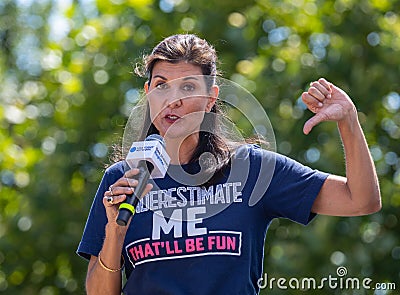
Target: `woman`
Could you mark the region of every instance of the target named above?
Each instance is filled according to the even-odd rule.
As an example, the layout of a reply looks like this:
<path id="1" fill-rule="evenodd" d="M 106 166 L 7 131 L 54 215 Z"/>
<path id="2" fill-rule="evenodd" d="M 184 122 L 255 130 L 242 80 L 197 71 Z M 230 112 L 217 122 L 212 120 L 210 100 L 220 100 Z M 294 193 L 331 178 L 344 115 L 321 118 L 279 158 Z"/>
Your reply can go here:
<path id="1" fill-rule="evenodd" d="M 358 121 L 355 106 L 345 92 L 322 78 L 312 83 L 308 91 L 302 94 L 303 101 L 315 115 L 304 125 L 304 133 L 308 134 L 314 126 L 323 121 L 336 121 L 344 145 L 346 164 L 346 177 L 331 175 L 311 169 L 283 156 L 266 151 L 254 145 L 234 146 L 226 143 L 218 131 L 218 116 L 211 116 L 220 113 L 216 100 L 220 88 L 215 84 L 217 56 L 214 49 L 205 41 L 193 35 L 176 35 L 164 39 L 145 60 L 145 69 L 148 79 L 145 85 L 148 109 L 146 118 L 152 121 L 142 137 L 156 132 L 165 138 L 167 152 L 171 157 L 171 165 L 165 178 L 151 181 L 146 188 L 141 208 L 127 227 L 117 226 L 118 205 L 132 192 L 137 183 L 133 178 L 138 169 L 125 171 L 123 162 L 118 162 L 107 169 L 94 200 L 78 253 L 89 260 L 86 286 L 88 294 L 120 294 L 122 287 L 121 271 L 124 265 L 127 279 L 123 292 L 127 294 L 256 294 L 259 290 L 256 282 L 261 276 L 266 231 L 273 218 L 284 217 L 306 225 L 317 214 L 341 216 L 353 216 L 369 214 L 380 210 L 381 205 L 378 181 L 365 139 Z M 257 177 L 270 174 L 272 179 L 256 204 L 249 206 L 247 202 L 255 189 Z M 191 175 L 198 175 L 200 171 L 213 171 L 212 176 L 190 184 Z M 206 152 L 213 155 L 214 160 L 203 163 L 200 156 Z M 249 164 L 248 174 L 242 174 L 242 164 Z M 172 173 L 176 169 L 182 172 L 182 180 L 179 173 Z M 274 165 L 270 165 L 272 157 Z"/>

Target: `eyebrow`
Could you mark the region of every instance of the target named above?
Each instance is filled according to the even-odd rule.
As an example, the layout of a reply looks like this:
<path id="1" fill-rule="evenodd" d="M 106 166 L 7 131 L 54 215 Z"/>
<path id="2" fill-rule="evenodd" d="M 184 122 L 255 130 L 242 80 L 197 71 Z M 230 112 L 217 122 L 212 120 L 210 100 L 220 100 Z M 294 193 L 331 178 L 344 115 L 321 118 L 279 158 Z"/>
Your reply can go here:
<path id="1" fill-rule="evenodd" d="M 163 76 L 159 75 L 156 75 L 152 78 L 154 79 L 155 78 L 160 78 L 164 80 L 166 80 L 168 79 Z"/>
<path id="2" fill-rule="evenodd" d="M 183 81 L 192 80 L 190 79 L 197 80 L 198 80 L 198 78 L 194 76 L 189 76 L 182 78 Z M 167 78 L 161 75 L 156 75 L 152 78 L 154 79 L 155 78 L 159 78 L 163 80 L 168 80 Z"/>
<path id="3" fill-rule="evenodd" d="M 198 78 L 194 76 L 189 76 L 184 78 L 183 77 L 183 81 L 192 80 L 190 79 L 197 80 L 198 80 Z"/>

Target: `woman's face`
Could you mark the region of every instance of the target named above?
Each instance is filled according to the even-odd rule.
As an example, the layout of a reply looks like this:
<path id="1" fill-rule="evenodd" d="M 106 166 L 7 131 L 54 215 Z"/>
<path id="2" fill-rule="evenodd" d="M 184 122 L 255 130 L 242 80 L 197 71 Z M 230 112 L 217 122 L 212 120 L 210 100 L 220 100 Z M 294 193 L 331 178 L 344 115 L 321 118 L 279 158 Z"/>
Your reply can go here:
<path id="1" fill-rule="evenodd" d="M 150 109 L 150 115 L 153 123 L 163 137 L 174 139 L 178 138 L 182 139 L 195 134 L 197 135 L 205 112 L 209 112 L 213 106 L 218 95 L 218 86 L 212 86 L 211 90 L 207 90 L 205 80 L 200 67 L 183 61 L 178 63 L 172 63 L 164 61 L 159 61 L 154 65 L 150 84 L 146 83 L 145 88 Z"/>

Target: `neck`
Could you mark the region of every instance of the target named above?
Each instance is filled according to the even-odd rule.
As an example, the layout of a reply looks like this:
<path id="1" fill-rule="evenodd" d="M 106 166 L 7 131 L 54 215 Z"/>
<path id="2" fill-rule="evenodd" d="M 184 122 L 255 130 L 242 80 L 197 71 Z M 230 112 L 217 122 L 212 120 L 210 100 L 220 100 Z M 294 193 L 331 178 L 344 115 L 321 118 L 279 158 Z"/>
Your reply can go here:
<path id="1" fill-rule="evenodd" d="M 171 164 L 177 165 L 181 165 L 189 163 L 189 162 L 192 157 L 193 153 L 197 146 L 199 141 L 199 133 L 195 133 L 183 139 L 181 138 L 165 138 L 167 152 L 171 159 Z"/>

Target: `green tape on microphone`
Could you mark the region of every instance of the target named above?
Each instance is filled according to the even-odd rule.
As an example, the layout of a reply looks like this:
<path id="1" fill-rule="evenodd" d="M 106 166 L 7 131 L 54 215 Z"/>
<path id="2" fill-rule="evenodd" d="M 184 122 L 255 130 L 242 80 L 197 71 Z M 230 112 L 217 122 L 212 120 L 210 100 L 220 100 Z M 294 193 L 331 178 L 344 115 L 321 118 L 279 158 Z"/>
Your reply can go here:
<path id="1" fill-rule="evenodd" d="M 132 214 L 133 215 L 135 214 L 135 210 L 134 206 L 130 205 L 132 204 L 125 203 L 121 203 L 119 207 L 119 209 L 125 209 L 129 210 Z"/>

